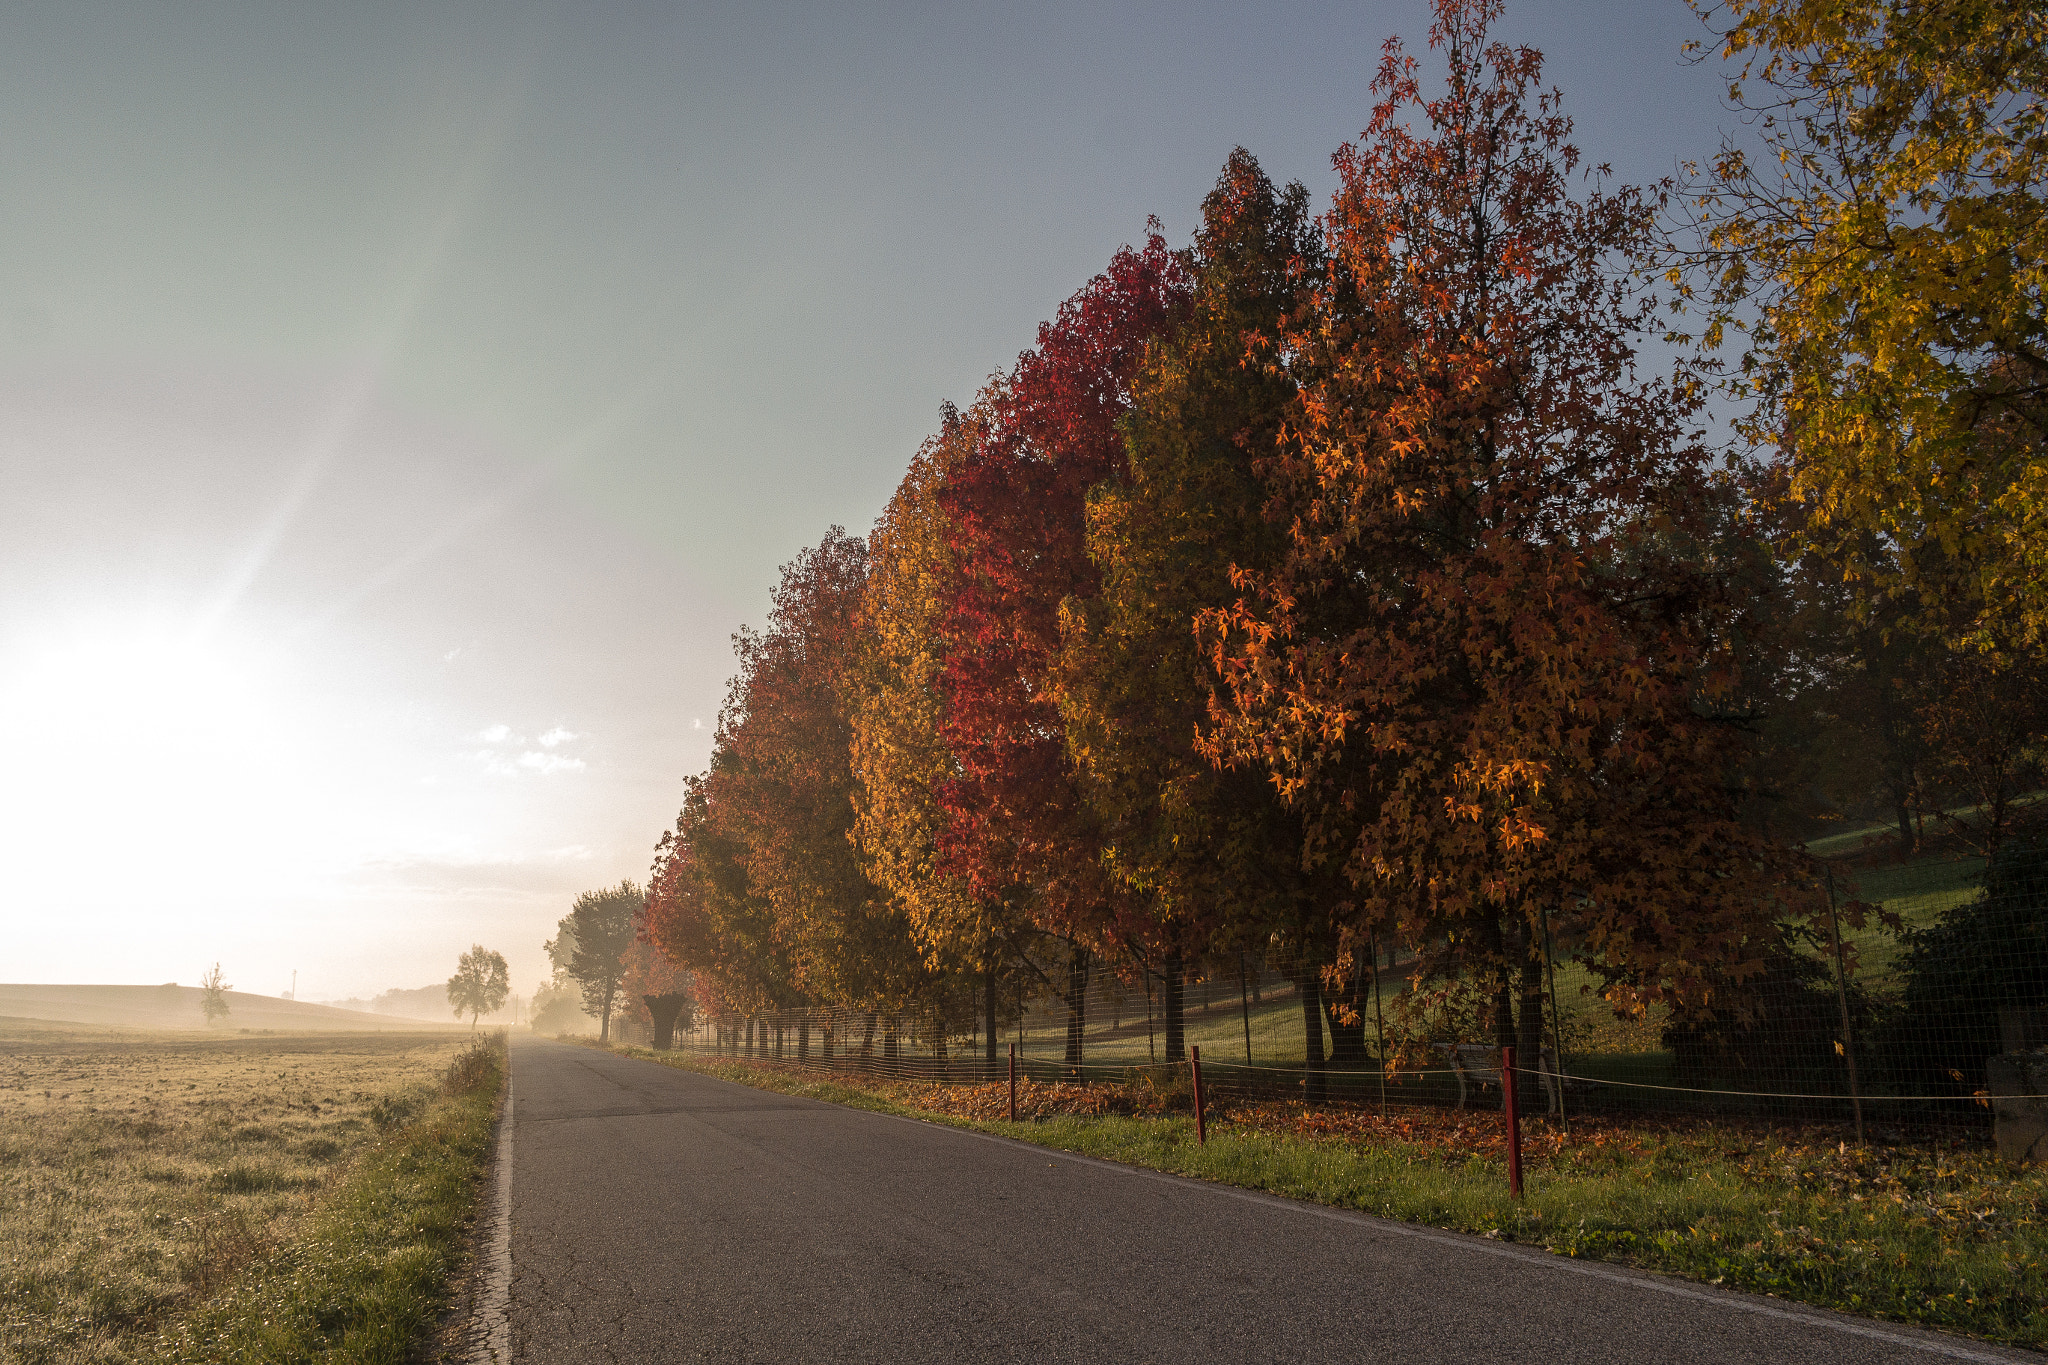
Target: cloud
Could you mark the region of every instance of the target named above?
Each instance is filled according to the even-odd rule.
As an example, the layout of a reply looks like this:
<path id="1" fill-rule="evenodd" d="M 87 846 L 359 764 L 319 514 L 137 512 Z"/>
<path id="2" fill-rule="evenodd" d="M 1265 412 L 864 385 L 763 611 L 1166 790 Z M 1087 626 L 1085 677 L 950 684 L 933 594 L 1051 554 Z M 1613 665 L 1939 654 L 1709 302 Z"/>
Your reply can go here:
<path id="1" fill-rule="evenodd" d="M 582 734 L 570 731 L 558 725 L 539 736 L 538 743 L 545 748 L 552 748 L 563 743 L 582 738 Z"/>
<path id="2" fill-rule="evenodd" d="M 486 745 L 521 744 L 525 742 L 523 736 L 515 735 L 507 725 L 496 724 L 478 733 L 475 738 Z"/>
<path id="3" fill-rule="evenodd" d="M 692 730 L 701 730 L 704 728 L 702 718 L 693 718 L 691 725 Z"/>
<path id="4" fill-rule="evenodd" d="M 580 771 L 586 767 L 584 760 L 532 750 L 521 753 L 518 763 L 520 767 L 544 774 L 562 771 Z"/>

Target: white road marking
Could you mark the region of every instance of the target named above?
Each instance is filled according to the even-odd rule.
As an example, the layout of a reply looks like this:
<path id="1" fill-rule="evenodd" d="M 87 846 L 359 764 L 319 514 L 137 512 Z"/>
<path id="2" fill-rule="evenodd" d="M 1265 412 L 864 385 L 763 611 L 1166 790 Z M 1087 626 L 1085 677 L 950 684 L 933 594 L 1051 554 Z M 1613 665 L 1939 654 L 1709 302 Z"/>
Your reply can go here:
<path id="1" fill-rule="evenodd" d="M 511 1278 L 511 1249 L 514 1096 L 508 1056 L 506 1091 L 498 1138 L 493 1218 L 489 1246 L 485 1248 L 478 1308 L 483 1340 L 483 1360 L 492 1365 L 511 1365 L 509 1298 Z"/>

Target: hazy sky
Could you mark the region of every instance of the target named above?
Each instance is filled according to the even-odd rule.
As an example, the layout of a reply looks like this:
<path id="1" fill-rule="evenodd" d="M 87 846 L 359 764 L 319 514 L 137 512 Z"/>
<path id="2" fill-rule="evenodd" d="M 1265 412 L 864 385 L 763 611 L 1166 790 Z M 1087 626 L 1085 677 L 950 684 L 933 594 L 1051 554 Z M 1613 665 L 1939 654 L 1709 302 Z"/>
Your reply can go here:
<path id="1" fill-rule="evenodd" d="M 503 950 L 523 992 L 545 971 L 541 943 L 578 890 L 644 874 L 688 773 L 703 766 L 737 625 L 760 620 L 777 567 L 835 522 L 865 530 L 946 398 L 964 402 L 1153 213 L 1177 244 L 1234 144 L 1326 197 L 1330 154 L 1363 126 L 1380 41 L 1426 34 L 1425 5 L 638 5 L 61 3 L 0 10 L 0 699 L 10 736 L 0 755 L 0 981 L 192 981 L 217 958 L 238 988 L 326 999 L 444 978 L 472 940 Z M 1679 45 L 1702 31 L 1680 0 L 1520 1 L 1501 32 L 1545 49 L 1588 156 L 1641 180 L 1708 151 L 1725 116 L 1715 72 L 1681 63 Z"/>

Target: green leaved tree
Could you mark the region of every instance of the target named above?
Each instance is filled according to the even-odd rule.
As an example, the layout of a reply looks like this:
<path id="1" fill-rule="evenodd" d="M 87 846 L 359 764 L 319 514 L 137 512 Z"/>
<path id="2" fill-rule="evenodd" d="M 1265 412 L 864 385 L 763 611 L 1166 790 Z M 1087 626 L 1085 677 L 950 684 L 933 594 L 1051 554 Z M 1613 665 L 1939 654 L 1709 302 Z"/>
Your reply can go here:
<path id="1" fill-rule="evenodd" d="M 629 879 L 613 887 L 581 893 L 571 911 L 558 927 L 572 937 L 575 947 L 566 971 L 580 986 L 586 1012 L 600 1019 L 600 1041 L 608 1041 L 610 1020 L 625 972 L 624 956 L 635 936 L 645 903 L 644 892 Z"/>
<path id="2" fill-rule="evenodd" d="M 467 1014 L 471 1016 L 473 1032 L 480 1014 L 495 1011 L 503 1005 L 509 993 L 509 970 L 503 955 L 476 944 L 460 956 L 457 972 L 448 979 L 446 988 L 449 1001 L 457 1017 Z"/>

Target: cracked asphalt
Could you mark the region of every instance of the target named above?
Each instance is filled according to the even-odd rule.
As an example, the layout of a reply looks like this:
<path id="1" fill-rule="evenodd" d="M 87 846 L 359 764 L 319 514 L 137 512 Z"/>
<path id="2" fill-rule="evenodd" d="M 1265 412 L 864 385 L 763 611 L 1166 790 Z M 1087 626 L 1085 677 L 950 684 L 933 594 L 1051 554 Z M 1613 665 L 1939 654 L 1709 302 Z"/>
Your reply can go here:
<path id="1" fill-rule="evenodd" d="M 513 1042 L 511 1346 L 515 1362 L 1247 1362 L 1262 1361 L 1539 1362 L 1799 1362 L 1819 1365 L 2040 1357 L 1443 1233 L 1080 1158 L 1005 1140 L 774 1094 L 561 1042 L 522 1038 Z"/>

